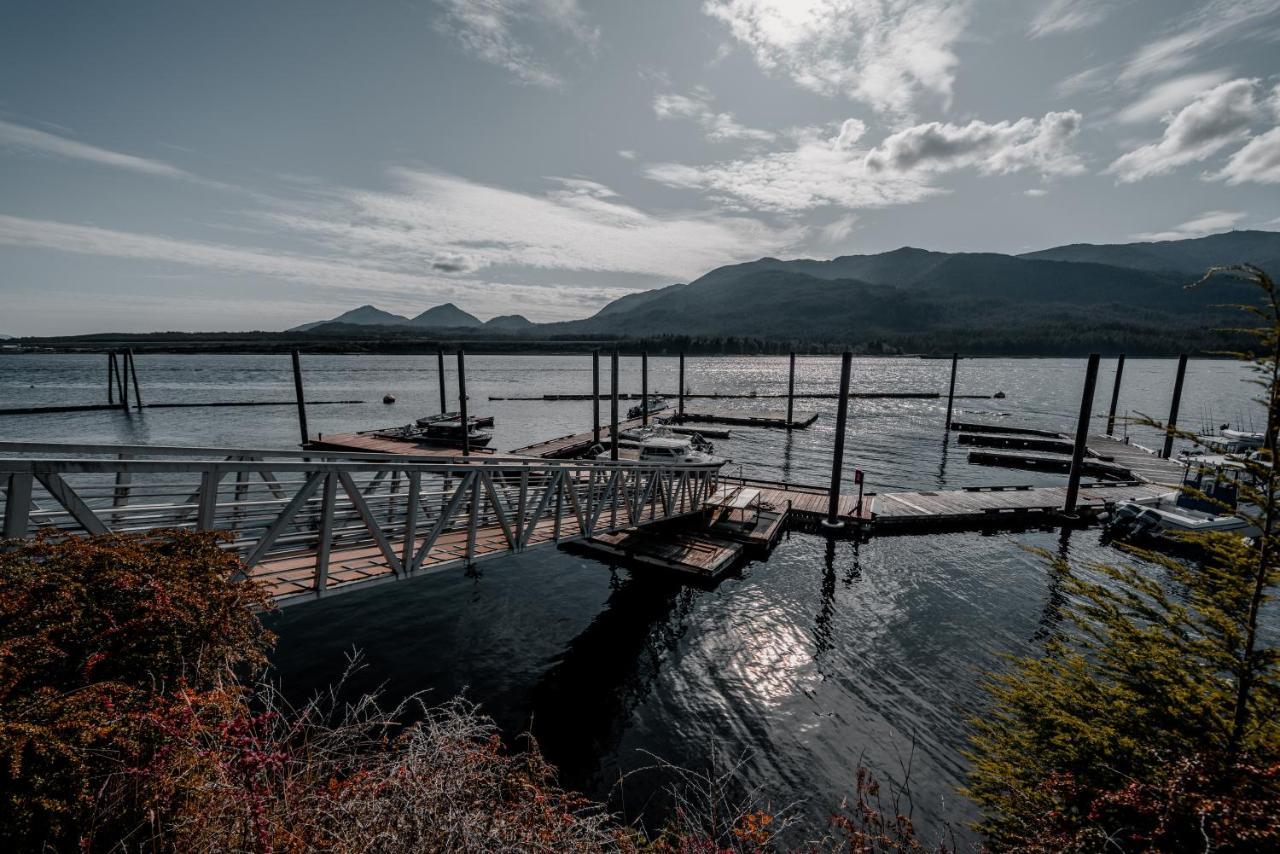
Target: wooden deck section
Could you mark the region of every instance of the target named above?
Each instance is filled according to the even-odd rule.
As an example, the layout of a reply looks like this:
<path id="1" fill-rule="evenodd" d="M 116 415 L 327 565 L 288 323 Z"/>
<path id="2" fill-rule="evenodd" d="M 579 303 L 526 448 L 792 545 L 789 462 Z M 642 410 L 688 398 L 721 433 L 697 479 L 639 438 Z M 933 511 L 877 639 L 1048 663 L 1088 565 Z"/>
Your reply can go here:
<path id="1" fill-rule="evenodd" d="M 1002 434 L 1035 436 L 1055 438 L 1060 438 L 1065 435 L 1056 431 L 1022 427 L 1014 425 L 979 423 L 952 421 L 949 426 L 952 431 L 964 433 L 971 432 L 990 434 Z"/>
<path id="2" fill-rule="evenodd" d="M 1014 486 L 941 491 L 926 491 L 878 494 L 871 498 L 871 510 L 877 531 L 887 533 L 917 532 L 927 528 L 950 527 L 996 527 L 1040 521 L 1053 522 L 1065 504 L 1066 487 L 1042 487 Z M 1121 501 L 1153 503 L 1170 493 L 1170 488 L 1151 483 L 1116 483 L 1081 484 L 1077 506 L 1081 516 L 1094 517 Z"/>
<path id="3" fill-rule="evenodd" d="M 811 485 L 793 484 L 746 478 L 722 476 L 719 482 L 723 485 L 737 485 L 748 486 L 760 490 L 762 505 L 781 512 L 789 508 L 792 516 L 808 521 L 826 519 L 830 492 L 827 488 Z M 837 515 L 841 521 L 855 525 L 863 525 L 871 521 L 870 504 L 864 500 L 863 507 L 859 511 L 857 495 L 841 494 Z"/>
<path id="4" fill-rule="evenodd" d="M 743 555 L 744 545 L 713 535 L 693 530 L 665 531 L 640 530 L 619 531 L 576 543 L 574 547 L 591 553 L 602 554 L 632 563 L 673 572 L 694 580 L 708 582 L 716 580 L 735 566 Z"/>
<path id="5" fill-rule="evenodd" d="M 593 436 L 591 430 L 584 433 L 569 434 L 512 450 L 511 454 L 516 456 L 535 457 L 546 459 L 568 459 L 577 457 L 589 450 L 593 443 Z M 638 417 L 619 421 L 619 432 L 642 426 L 643 419 Z M 607 447 L 611 436 L 609 425 L 603 424 L 600 431 L 600 442 Z M 660 418 L 669 418 L 672 414 L 672 410 L 664 410 L 657 413 L 650 413 L 650 421 Z"/>
<path id="6" fill-rule="evenodd" d="M 1071 455 L 1026 451 L 977 449 L 969 452 L 968 463 L 978 465 L 1069 474 L 1071 465 Z M 1134 480 L 1134 474 L 1128 467 L 1087 455 L 1082 462 L 1082 475 L 1118 481 Z"/>
<path id="7" fill-rule="evenodd" d="M 794 411 L 789 421 L 785 411 L 751 411 L 730 409 L 714 410 L 701 409 L 697 410 L 686 409 L 683 415 L 677 416 L 675 420 L 681 423 L 716 423 L 767 428 L 788 428 L 803 429 L 813 424 L 818 419 L 818 413 L 810 412 Z"/>
<path id="8" fill-rule="evenodd" d="M 391 454 L 436 458 L 453 458 L 463 456 L 460 448 L 423 446 L 411 440 L 380 437 L 371 432 L 323 434 L 307 443 L 305 449 L 345 452 Z M 471 454 L 485 456 L 486 459 L 495 458 L 493 449 L 489 448 L 472 449 Z"/>
<path id="9" fill-rule="evenodd" d="M 1150 449 L 1112 437 L 1101 435 L 1090 435 L 1087 442 L 1088 451 L 1099 459 L 1119 466 L 1130 472 L 1133 478 L 1162 485 L 1176 486 L 1182 483 L 1185 470 L 1185 465 L 1175 459 L 1164 459 Z"/>
<path id="10" fill-rule="evenodd" d="M 1073 451 L 1073 441 L 1065 437 L 1051 437 L 1022 434 L 962 432 L 957 435 L 957 444 L 987 448 L 1010 449 L 1028 451 L 1056 453 L 1070 455 Z"/>

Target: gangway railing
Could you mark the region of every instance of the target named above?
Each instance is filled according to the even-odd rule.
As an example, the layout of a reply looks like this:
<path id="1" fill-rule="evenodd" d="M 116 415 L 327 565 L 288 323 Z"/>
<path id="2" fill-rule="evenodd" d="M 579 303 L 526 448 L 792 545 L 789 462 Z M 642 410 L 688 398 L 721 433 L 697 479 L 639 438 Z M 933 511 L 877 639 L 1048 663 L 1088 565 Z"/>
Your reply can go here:
<path id="1" fill-rule="evenodd" d="M 227 532 L 226 547 L 241 555 L 247 575 L 264 583 L 281 606 L 391 581 L 403 580 L 506 554 L 698 513 L 717 486 L 718 464 L 653 464 L 624 461 L 412 457 L 396 455 L 125 445 L 77 445 L 1 442 L 0 451 L 4 538 L 13 540 L 52 528 L 55 535 L 142 533 L 171 528 Z"/>

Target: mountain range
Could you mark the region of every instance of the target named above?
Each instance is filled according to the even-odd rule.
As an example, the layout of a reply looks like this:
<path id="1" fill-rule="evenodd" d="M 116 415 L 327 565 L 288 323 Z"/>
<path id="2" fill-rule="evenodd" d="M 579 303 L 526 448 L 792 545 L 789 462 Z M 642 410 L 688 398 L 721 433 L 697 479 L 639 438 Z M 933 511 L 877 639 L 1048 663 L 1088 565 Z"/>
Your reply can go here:
<path id="1" fill-rule="evenodd" d="M 626 295 L 584 319 L 535 325 L 519 315 L 497 317 L 485 323 L 450 303 L 407 319 L 366 305 L 328 321 L 309 324 L 290 330 L 338 336 L 408 336 L 425 329 L 484 330 L 525 337 L 733 338 L 854 344 L 874 342 L 914 351 L 959 348 L 970 350 L 980 341 L 992 352 L 1054 352 L 1068 340 L 1093 346 L 1133 344 L 1157 349 L 1190 338 L 1208 347 L 1215 335 L 1210 327 L 1237 320 L 1219 305 L 1257 298 L 1245 284 L 1222 279 L 1193 290 L 1184 288 L 1211 266 L 1246 262 L 1280 272 L 1280 232 L 1237 231 L 1193 239 L 1108 245 L 1074 244 L 1019 255 L 939 252 L 907 247 L 879 254 L 843 256 L 828 260 L 766 258 L 717 268 L 693 281 Z"/>

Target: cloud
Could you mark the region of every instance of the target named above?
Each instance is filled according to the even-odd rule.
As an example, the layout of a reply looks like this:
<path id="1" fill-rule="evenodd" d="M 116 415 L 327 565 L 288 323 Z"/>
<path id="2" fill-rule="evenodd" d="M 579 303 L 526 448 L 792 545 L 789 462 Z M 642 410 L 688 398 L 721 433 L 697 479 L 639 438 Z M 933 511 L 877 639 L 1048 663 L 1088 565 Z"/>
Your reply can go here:
<path id="1" fill-rule="evenodd" d="M 1204 160 L 1231 143 L 1246 138 L 1257 112 L 1254 94 L 1257 80 L 1241 78 L 1215 86 L 1178 112 L 1168 117 L 1163 135 L 1159 141 L 1142 146 L 1116 159 L 1104 172 L 1116 175 L 1120 182 L 1129 183 L 1169 172 L 1185 164 Z"/>
<path id="2" fill-rule="evenodd" d="M 1196 5 L 1194 10 L 1183 16 L 1165 35 L 1143 46 L 1124 65 L 1117 79 L 1123 85 L 1133 85 L 1146 78 L 1168 73 L 1191 64 L 1201 50 L 1237 39 L 1252 38 L 1274 40 L 1280 36 L 1280 0 L 1209 0 Z"/>
<path id="3" fill-rule="evenodd" d="M 519 29 L 556 32 L 593 51 L 599 39 L 599 30 L 587 24 L 577 0 L 435 0 L 443 11 L 437 22 L 437 29 L 458 42 L 465 51 L 482 60 L 507 70 L 523 83 L 546 87 L 560 86 L 563 80 L 545 64 L 515 31 Z"/>
<path id="4" fill-rule="evenodd" d="M 0 120 L 0 147 L 10 147 L 68 159 L 78 160 L 152 176 L 177 179 L 220 188 L 229 186 L 211 181 L 165 162 L 113 151 L 42 131 L 5 121 Z"/>
<path id="5" fill-rule="evenodd" d="M 1117 113 L 1116 119 L 1122 123 L 1133 124 L 1150 121 L 1161 117 L 1190 103 L 1207 90 L 1227 80 L 1231 76 L 1226 69 L 1182 76 L 1154 86 L 1142 97 Z"/>
<path id="6" fill-rule="evenodd" d="M 831 205 L 849 208 L 876 208 L 919 201 L 942 191 L 929 185 L 926 176 L 913 174 L 874 174 L 865 166 L 866 149 L 842 145 L 840 133 L 805 127 L 797 132 L 793 148 L 700 166 L 671 163 L 650 164 L 645 171 L 649 178 L 668 186 L 702 191 L 729 208 L 761 210 L 789 214 Z"/>
<path id="7" fill-rule="evenodd" d="M 1043 174 L 1079 174 L 1084 168 L 1078 156 L 1070 150 L 1070 143 L 1078 133 L 1083 118 L 1077 111 L 1049 112 L 1042 119 L 1022 118 L 1014 122 L 989 123 L 975 120 L 963 125 L 934 122 L 914 126 L 891 135 L 866 155 L 866 165 L 872 172 L 942 172 L 971 167 L 988 174 L 1002 174 L 1033 169 Z"/>
<path id="8" fill-rule="evenodd" d="M 1231 186 L 1246 183 L 1271 184 L 1280 184 L 1280 126 L 1249 140 L 1244 147 L 1232 154 L 1225 166 L 1211 177 L 1218 180 L 1223 180 Z"/>
<path id="9" fill-rule="evenodd" d="M 1048 195 L 1048 190 L 1041 188 L 1030 188 L 1023 191 L 1023 195 L 1033 198 L 1041 198 Z"/>
<path id="10" fill-rule="evenodd" d="M 1037 14 L 1028 31 L 1033 38 L 1078 31 L 1093 27 L 1105 20 L 1123 0 L 1053 0 Z"/>
<path id="11" fill-rule="evenodd" d="M 638 152 L 630 149 L 617 150 L 617 154 L 624 159 L 630 160 L 634 160 L 638 158 Z"/>
<path id="12" fill-rule="evenodd" d="M 830 243 L 842 241 L 851 235 L 858 220 L 857 216 L 853 214 L 847 214 L 822 227 L 820 233 L 823 240 Z"/>
<path id="13" fill-rule="evenodd" d="M 1148 241 L 1168 241 L 1199 237 L 1232 229 L 1239 221 L 1247 217 L 1246 213 L 1239 212 L 1211 211 L 1174 227 L 1168 231 L 1135 234 L 1131 236 L 1133 240 Z"/>
<path id="14" fill-rule="evenodd" d="M 708 91 L 697 89 L 689 95 L 669 94 L 658 95 L 652 104 L 656 114 L 660 119 L 684 118 L 694 120 L 704 129 L 707 139 L 717 142 L 735 140 L 772 141 L 776 136 L 772 132 L 747 127 L 739 123 L 731 113 L 715 111 L 711 106 L 712 97 Z"/>
<path id="15" fill-rule="evenodd" d="M 757 63 L 765 70 L 785 75 L 802 87 L 826 95 L 840 95 L 869 104 L 880 112 L 907 114 L 917 96 L 928 92 L 949 103 L 958 61 L 952 47 L 965 30 L 969 19 L 970 0 L 729 0 L 706 0 L 703 7 L 706 14 L 727 24 L 733 37 L 750 49 Z"/>
<path id="16" fill-rule="evenodd" d="M 392 189 L 384 191 L 338 190 L 322 201 L 310 199 L 282 205 L 261 215 L 267 222 L 319 243 L 328 253 L 360 259 L 398 270 L 423 270 L 444 263 L 472 272 L 498 267 L 519 267 L 545 270 L 621 273 L 687 279 L 725 263 L 744 260 L 791 246 L 803 237 L 803 228 L 774 228 L 746 217 L 699 213 L 650 214 L 625 203 L 608 186 L 580 177 L 554 178 L 550 190 L 541 194 L 517 192 L 435 172 L 400 168 L 391 170 Z"/>
<path id="17" fill-rule="evenodd" d="M 989 175 L 1035 170 L 1042 174 L 1075 174 L 1084 170 L 1079 158 L 1068 149 L 1082 122 L 1079 112 L 1047 113 L 1042 119 L 1023 118 L 1015 122 L 990 123 L 975 121 L 963 126 L 933 122 L 905 129 L 885 139 L 879 146 L 869 149 L 856 145 L 865 132 L 865 124 L 856 119 L 846 120 L 838 129 L 802 128 L 795 131 L 795 145 L 790 149 L 702 166 L 669 163 L 651 164 L 645 172 L 650 178 L 668 186 L 700 190 L 731 207 L 792 214 L 829 205 L 855 209 L 874 208 L 913 203 L 945 191 L 931 184 L 932 175 L 971 167 Z"/>

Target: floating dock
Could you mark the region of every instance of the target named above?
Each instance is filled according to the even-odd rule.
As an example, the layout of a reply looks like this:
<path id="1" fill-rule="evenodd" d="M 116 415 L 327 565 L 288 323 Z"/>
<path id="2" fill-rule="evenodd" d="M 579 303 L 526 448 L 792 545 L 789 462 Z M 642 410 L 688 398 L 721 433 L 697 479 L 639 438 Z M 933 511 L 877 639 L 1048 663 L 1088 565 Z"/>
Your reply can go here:
<path id="1" fill-rule="evenodd" d="M 679 423 L 713 423 L 770 428 L 787 428 L 802 429 L 810 426 L 818 419 L 818 413 L 795 411 L 789 420 L 786 411 L 751 411 L 727 409 L 725 410 L 687 410 L 681 415 L 676 415 L 675 420 Z"/>

